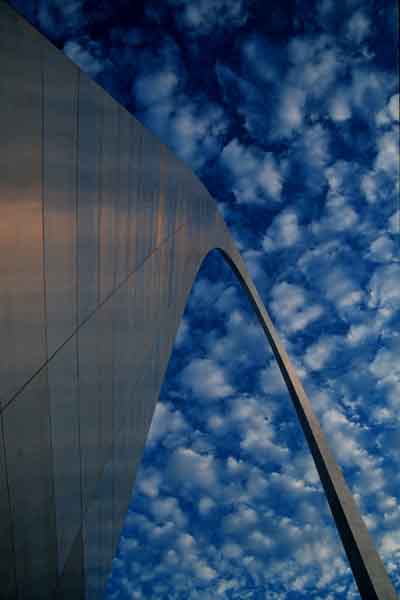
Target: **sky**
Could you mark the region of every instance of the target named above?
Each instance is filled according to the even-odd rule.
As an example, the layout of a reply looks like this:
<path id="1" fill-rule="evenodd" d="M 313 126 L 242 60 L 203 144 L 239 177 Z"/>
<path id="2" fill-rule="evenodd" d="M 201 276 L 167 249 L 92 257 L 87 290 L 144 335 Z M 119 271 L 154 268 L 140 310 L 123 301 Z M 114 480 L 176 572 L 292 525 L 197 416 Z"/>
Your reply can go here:
<path id="1" fill-rule="evenodd" d="M 157 0 L 150 1 L 14 0 L 10 2 L 86 72 L 113 95 L 193 169 L 216 200 L 299 375 L 394 584 L 400 593 L 400 359 L 400 292 L 399 109 L 397 3 L 392 0 L 285 0 L 275 3 L 264 0 Z M 218 252 L 207 258 L 194 285 L 180 328 L 161 393 L 107 589 L 105 600 L 245 600 L 330 600 L 359 598 L 314 467 L 277 366 L 242 290 Z"/>

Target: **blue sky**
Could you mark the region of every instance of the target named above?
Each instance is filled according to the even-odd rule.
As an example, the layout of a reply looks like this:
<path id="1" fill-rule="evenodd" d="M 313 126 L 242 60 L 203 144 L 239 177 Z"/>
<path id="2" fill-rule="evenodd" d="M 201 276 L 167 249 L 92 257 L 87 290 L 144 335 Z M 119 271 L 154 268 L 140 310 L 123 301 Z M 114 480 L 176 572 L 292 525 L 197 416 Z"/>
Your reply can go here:
<path id="1" fill-rule="evenodd" d="M 193 168 L 216 199 L 302 381 L 394 583 L 400 592 L 400 472 L 399 468 L 400 348 L 400 209 L 398 195 L 399 88 L 397 58 L 396 2 L 389 0 L 304 0 L 270 3 L 260 0 L 175 0 L 105 3 L 76 0 L 12 1 L 15 6 Z M 275 362 L 244 296 L 228 267 L 216 253 L 204 264 L 187 306 L 163 387 L 107 591 L 106 600 L 147 599 L 349 599 L 358 597 L 314 468 Z"/>

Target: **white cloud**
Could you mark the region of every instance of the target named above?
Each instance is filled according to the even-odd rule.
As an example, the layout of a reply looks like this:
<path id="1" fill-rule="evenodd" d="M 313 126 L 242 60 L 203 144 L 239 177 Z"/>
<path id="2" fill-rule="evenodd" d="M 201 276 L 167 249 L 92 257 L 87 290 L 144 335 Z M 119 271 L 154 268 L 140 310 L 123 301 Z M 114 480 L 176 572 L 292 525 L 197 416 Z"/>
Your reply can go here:
<path id="1" fill-rule="evenodd" d="M 234 390 L 227 381 L 225 372 L 214 360 L 197 358 L 192 360 L 184 369 L 181 374 L 181 382 L 184 387 L 190 390 L 201 398 L 208 400 L 222 399 L 232 394 Z"/>
<path id="2" fill-rule="evenodd" d="M 208 565 L 204 563 L 200 562 L 197 562 L 194 569 L 196 577 L 202 581 L 208 582 L 215 579 L 218 575 L 216 570 L 212 568 Z"/>
<path id="3" fill-rule="evenodd" d="M 200 488 L 210 491 L 216 484 L 216 468 L 213 456 L 209 455 L 202 455 L 189 448 L 179 448 L 173 452 L 168 464 L 168 471 L 171 478 L 175 481 L 185 484 L 193 485 Z"/>
<path id="4" fill-rule="evenodd" d="M 278 201 L 280 200 L 282 188 L 282 177 L 276 161 L 271 153 L 265 154 L 265 156 L 260 165 L 257 180 L 260 187 L 269 196 Z"/>
<path id="5" fill-rule="evenodd" d="M 367 324 L 361 323 L 363 324 L 355 324 L 351 325 L 347 334 L 346 339 L 351 346 L 357 346 L 361 343 L 367 339 L 372 335 L 376 335 L 376 328 L 371 324 Z"/>
<path id="6" fill-rule="evenodd" d="M 393 234 L 400 234 L 400 209 L 397 209 L 391 216 L 388 221 L 388 231 Z"/>
<path id="7" fill-rule="evenodd" d="M 400 110 L 399 104 L 400 100 L 399 101 L 400 95 L 398 94 L 393 94 L 390 98 L 385 108 L 379 111 L 376 116 L 376 122 L 378 126 L 382 127 L 386 127 L 391 124 L 392 121 L 397 122 L 400 120 L 399 112 Z"/>
<path id="8" fill-rule="evenodd" d="M 302 236 L 297 214 L 293 209 L 283 209 L 275 218 L 262 241 L 262 245 L 265 251 L 273 251 L 294 246 L 299 242 Z"/>
<path id="9" fill-rule="evenodd" d="M 392 351 L 386 348 L 380 348 L 377 352 L 374 359 L 370 365 L 369 369 L 374 376 L 379 379 L 391 378 L 395 377 L 400 378 L 400 363 L 397 359 L 398 357 L 396 351 Z"/>
<path id="10" fill-rule="evenodd" d="M 174 497 L 163 496 L 162 498 L 156 498 L 151 501 L 149 508 L 151 513 L 157 522 L 162 523 L 167 523 L 171 521 L 175 524 L 175 527 L 182 528 L 186 526 L 187 520 L 179 506 L 177 499 Z"/>
<path id="11" fill-rule="evenodd" d="M 335 303 L 338 311 L 346 311 L 349 307 L 360 304 L 363 298 L 363 293 L 358 286 L 357 281 L 350 276 L 343 268 L 338 266 L 333 268 L 323 275 L 321 283 L 327 298 Z"/>
<path id="12" fill-rule="evenodd" d="M 237 0 L 233 2 L 230 0 L 193 0 L 189 3 L 184 0 L 170 0 L 174 8 L 175 19 L 185 34 L 193 37 L 211 35 L 215 29 L 227 29 L 239 27 L 245 23 L 247 19 L 246 3 L 241 0 Z"/>
<path id="13" fill-rule="evenodd" d="M 392 95 L 389 101 L 388 106 L 387 108 L 391 118 L 395 121 L 399 121 L 400 119 L 400 94 L 398 93 L 393 95 Z"/>
<path id="14" fill-rule="evenodd" d="M 177 348 L 182 346 L 185 342 L 187 335 L 189 331 L 189 324 L 187 319 L 183 317 L 180 322 L 175 341 L 175 347 Z"/>
<path id="15" fill-rule="evenodd" d="M 179 410 L 173 408 L 170 404 L 164 403 L 159 401 L 156 406 L 146 444 L 150 446 L 154 446 L 170 434 L 183 434 L 187 429 L 187 425 L 184 418 Z"/>
<path id="16" fill-rule="evenodd" d="M 393 264 L 386 266 L 378 267 L 375 271 L 370 280 L 369 285 L 370 296 L 369 303 L 370 307 L 377 307 L 383 309 L 388 309 L 387 316 L 391 315 L 394 311 L 398 311 L 400 304 L 400 264 Z"/>
<path id="17" fill-rule="evenodd" d="M 382 538 L 380 545 L 380 550 L 384 556 L 390 558 L 396 553 L 400 553 L 400 527 L 399 529 L 390 533 L 386 533 Z"/>
<path id="18" fill-rule="evenodd" d="M 322 99 L 335 82 L 339 69 L 341 68 L 340 57 L 338 50 L 334 45 L 330 37 L 323 35 L 315 38 L 314 44 L 309 38 L 308 43 L 310 44 L 313 55 L 311 59 L 306 60 L 302 66 L 296 65 L 293 69 L 290 77 L 305 89 L 307 93 L 317 99 Z"/>
<path id="19" fill-rule="evenodd" d="M 349 38 L 357 44 L 361 44 L 368 35 L 370 30 L 370 20 L 363 10 L 357 10 L 351 17 L 347 23 L 346 28 L 346 33 Z"/>
<path id="20" fill-rule="evenodd" d="M 276 127 L 276 134 L 280 137 L 289 137 L 302 128 L 304 118 L 306 95 L 304 90 L 290 85 L 283 85 L 278 105 L 279 106 Z"/>
<path id="21" fill-rule="evenodd" d="M 348 98 L 346 94 L 342 91 L 335 94 L 329 103 L 329 113 L 331 118 L 336 122 L 341 123 L 349 119 L 352 115 L 351 106 Z"/>
<path id="22" fill-rule="evenodd" d="M 319 371 L 325 367 L 327 363 L 331 360 L 337 346 L 336 338 L 333 336 L 321 336 L 318 341 L 307 347 L 304 360 L 309 369 L 313 371 Z"/>
<path id="23" fill-rule="evenodd" d="M 271 396 L 277 394 L 283 395 L 287 395 L 288 391 L 282 375 L 275 360 L 270 365 L 261 371 L 260 376 L 260 380 L 261 386 L 263 390 L 267 395 Z"/>
<path id="24" fill-rule="evenodd" d="M 257 149 L 247 146 L 242 145 L 236 138 L 225 146 L 221 154 L 220 159 L 223 165 L 228 168 L 234 177 L 233 186 L 233 191 L 239 203 L 253 203 L 257 204 L 265 202 L 265 196 L 275 201 L 280 201 L 282 188 L 283 184 L 281 172 L 277 161 L 271 153 L 262 153 Z"/>
<path id="25" fill-rule="evenodd" d="M 358 216 L 355 210 L 349 203 L 347 198 L 341 194 L 334 192 L 329 192 L 325 206 L 325 213 L 320 221 L 315 221 L 312 225 L 312 230 L 314 234 L 322 237 L 328 232 L 344 232 L 348 230 L 353 230 L 358 221 Z"/>
<path id="26" fill-rule="evenodd" d="M 228 124 L 226 116 L 220 107 L 209 102 L 201 102 L 195 103 L 183 99 L 174 106 L 174 111 L 170 121 L 169 141 L 180 158 L 186 162 L 195 170 L 200 168 L 205 162 L 219 153 L 223 138 L 227 130 Z"/>
<path id="27" fill-rule="evenodd" d="M 262 351 L 267 351 L 267 344 L 265 336 L 258 322 L 254 322 L 243 312 L 236 308 L 232 308 L 225 325 L 227 334 L 222 336 L 211 332 L 207 346 L 208 352 L 210 357 L 229 368 L 239 368 L 251 363 L 257 365 L 259 361 L 263 359 Z"/>
<path id="28" fill-rule="evenodd" d="M 307 166 L 310 169 L 314 168 L 321 169 L 327 165 L 330 157 L 330 151 L 329 146 L 330 142 L 330 138 L 327 130 L 323 128 L 321 124 L 318 123 L 307 128 L 304 132 L 301 145 L 304 149 Z"/>
<path id="29" fill-rule="evenodd" d="M 199 509 L 200 514 L 204 516 L 209 514 L 215 507 L 216 509 L 216 504 L 212 498 L 205 496 L 204 496 L 200 498 L 198 506 L 198 511 Z"/>
<path id="30" fill-rule="evenodd" d="M 324 311 L 322 306 L 318 304 L 313 304 L 303 288 L 297 285 L 289 284 L 286 282 L 281 282 L 273 287 L 271 293 L 272 300 L 271 305 L 271 310 L 285 332 L 291 334 L 296 333 L 306 328 L 308 325 L 321 317 Z"/>
<path id="31" fill-rule="evenodd" d="M 270 553 L 272 548 L 273 544 L 272 540 L 261 532 L 259 531 L 252 531 L 247 539 L 247 545 L 250 550 L 256 554 L 263 555 L 266 553 Z"/>
<path id="32" fill-rule="evenodd" d="M 232 513 L 223 518 L 222 524 L 223 528 L 226 533 L 237 533 L 246 532 L 255 527 L 258 521 L 258 516 L 255 510 L 244 505 L 240 505 L 239 507 L 235 509 Z"/>
<path id="33" fill-rule="evenodd" d="M 96 45 L 92 42 L 88 43 L 88 47 L 83 47 L 81 44 L 74 40 L 70 40 L 65 43 L 63 50 L 66 55 L 86 73 L 94 77 L 100 73 L 105 67 L 104 61 L 97 58 L 93 55 L 93 50 L 95 50 Z"/>
<path id="34" fill-rule="evenodd" d="M 162 71 L 150 73 L 139 78 L 134 83 L 134 91 L 136 99 L 139 105 L 146 108 L 153 103 L 160 103 L 174 94 L 178 85 L 178 79 L 176 74 L 174 71 L 166 69 Z"/>
<path id="35" fill-rule="evenodd" d="M 394 129 L 386 132 L 378 139 L 378 154 L 375 161 L 375 168 L 386 172 L 395 176 L 398 174 L 399 168 L 399 133 L 398 129 Z"/>
<path id="36" fill-rule="evenodd" d="M 361 190 L 365 196 L 368 203 L 373 204 L 377 199 L 377 182 L 376 177 L 374 172 L 370 172 L 362 176 L 360 183 Z"/>
<path id="37" fill-rule="evenodd" d="M 160 483 L 161 483 L 161 476 L 159 472 L 155 470 L 147 470 L 149 471 L 140 470 L 140 476 L 136 484 L 140 492 L 141 493 L 152 498 L 158 496 Z"/>
<path id="38" fill-rule="evenodd" d="M 381 235 L 371 243 L 370 248 L 368 255 L 368 259 L 378 262 L 387 262 L 391 261 L 394 256 L 395 246 L 392 240 L 386 235 Z"/>

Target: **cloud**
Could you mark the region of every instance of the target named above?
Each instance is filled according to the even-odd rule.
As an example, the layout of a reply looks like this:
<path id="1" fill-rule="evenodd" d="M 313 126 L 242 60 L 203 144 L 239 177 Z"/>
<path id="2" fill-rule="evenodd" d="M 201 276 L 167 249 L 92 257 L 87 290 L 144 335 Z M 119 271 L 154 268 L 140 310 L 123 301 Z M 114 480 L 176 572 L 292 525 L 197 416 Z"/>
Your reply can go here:
<path id="1" fill-rule="evenodd" d="M 169 460 L 168 469 L 169 474 L 172 479 L 181 483 L 197 486 L 205 490 L 210 490 L 216 483 L 216 476 L 214 458 L 209 455 L 202 455 L 188 448 L 178 449 L 176 449 Z"/>
<path id="2" fill-rule="evenodd" d="M 178 78 L 175 72 L 166 69 L 162 71 L 150 73 L 135 80 L 133 88 L 134 94 L 139 107 L 147 108 L 153 104 L 158 103 L 170 98 L 177 90 L 178 84 Z"/>
<path id="3" fill-rule="evenodd" d="M 276 160 L 271 153 L 262 153 L 254 147 L 244 146 L 236 138 L 227 145 L 223 149 L 220 159 L 223 166 L 229 170 L 233 178 L 232 185 L 232 190 L 236 198 L 239 203 L 253 203 L 257 204 L 264 203 L 267 198 L 280 202 L 283 183 L 282 176 Z"/>
<path id="4" fill-rule="evenodd" d="M 388 316 L 397 311 L 400 305 L 400 264 L 392 264 L 386 266 L 378 267 L 373 274 L 369 283 L 369 305 L 374 308 L 385 309 Z"/>
<path id="5" fill-rule="evenodd" d="M 293 85 L 290 84 L 282 87 L 278 104 L 279 108 L 277 112 L 277 122 L 272 135 L 286 138 L 301 130 L 303 124 L 305 113 L 306 94 L 304 90 Z"/>
<path id="6" fill-rule="evenodd" d="M 168 403 L 159 402 L 157 402 L 146 443 L 150 447 L 154 446 L 161 442 L 168 443 L 168 438 L 177 436 L 181 437 L 187 430 L 187 424 L 181 412 Z"/>
<path id="7" fill-rule="evenodd" d="M 141 470 L 141 475 L 137 483 L 137 486 L 140 493 L 152 498 L 157 497 L 159 493 L 159 487 L 161 483 L 162 478 L 160 473 L 156 470 L 153 469 Z"/>
<path id="8" fill-rule="evenodd" d="M 336 308 L 338 311 L 346 313 L 347 309 L 359 304 L 363 299 L 364 295 L 357 282 L 356 276 L 343 266 L 339 266 L 337 267 L 332 267 L 330 271 L 325 273 L 321 281 L 321 287 L 325 292 L 327 298 L 335 303 Z"/>
<path id="9" fill-rule="evenodd" d="M 181 383 L 186 389 L 191 391 L 202 399 L 209 400 L 221 399 L 232 394 L 234 390 L 227 381 L 225 372 L 214 360 L 208 359 L 195 358 L 183 369 L 180 379 Z"/>
<path id="10" fill-rule="evenodd" d="M 354 12 L 351 17 L 348 21 L 345 28 L 347 37 L 356 44 L 361 44 L 369 34 L 371 25 L 369 17 L 363 10 L 359 10 Z"/>
<path id="11" fill-rule="evenodd" d="M 105 64 L 101 57 L 96 57 L 96 54 L 99 47 L 96 43 L 90 40 L 86 40 L 84 43 L 81 41 L 70 40 L 65 43 L 63 50 L 65 54 L 86 73 L 93 77 L 95 77 L 105 69 Z"/>
<path id="12" fill-rule="evenodd" d="M 208 515 L 212 510 L 216 508 L 216 504 L 212 498 L 205 496 L 204 496 L 200 498 L 198 506 L 199 513 L 204 516 Z"/>
<path id="13" fill-rule="evenodd" d="M 393 95 L 392 95 L 389 101 L 387 108 L 391 118 L 395 121 L 399 121 L 400 119 L 400 94 L 398 93 Z"/>
<path id="14" fill-rule="evenodd" d="M 329 114 L 333 121 L 340 123 L 344 122 L 351 118 L 352 114 L 351 105 L 348 96 L 344 90 L 339 90 L 332 98 L 329 103 Z"/>
<path id="15" fill-rule="evenodd" d="M 386 235 L 380 235 L 371 243 L 370 250 L 367 257 L 375 262 L 390 262 L 395 256 L 395 245 L 393 241 Z"/>
<path id="16" fill-rule="evenodd" d="M 216 32 L 214 30 L 233 29 L 242 26 L 247 20 L 246 2 L 239 0 L 233 2 L 230 0 L 194 0 L 188 3 L 183 0 L 169 0 L 176 22 L 185 35 L 192 37 L 208 36 Z"/>
<path id="17" fill-rule="evenodd" d="M 282 375 L 275 360 L 271 364 L 260 372 L 260 381 L 261 387 L 264 392 L 270 396 L 278 394 L 283 395 L 287 395 L 288 391 Z"/>
<path id="18" fill-rule="evenodd" d="M 296 333 L 304 329 L 323 315 L 324 311 L 322 304 L 313 303 L 307 293 L 302 287 L 284 282 L 280 282 L 273 287 L 271 291 L 271 309 L 277 321 L 284 332 L 290 334 Z"/>
<path id="19" fill-rule="evenodd" d="M 189 329 L 189 325 L 188 320 L 184 317 L 182 317 L 177 333 L 174 346 L 176 348 L 182 347 L 184 345 Z"/>
<path id="20" fill-rule="evenodd" d="M 281 211 L 271 225 L 262 241 L 262 246 L 265 251 L 269 252 L 292 247 L 299 243 L 302 237 L 302 233 L 300 228 L 296 211 L 292 207 Z"/>
<path id="21" fill-rule="evenodd" d="M 308 368 L 313 371 L 319 371 L 325 367 L 329 361 L 331 361 L 337 347 L 337 340 L 332 336 L 321 336 L 318 341 L 309 346 L 306 350 L 304 361 Z"/>
<path id="22" fill-rule="evenodd" d="M 357 214 L 353 207 L 348 202 L 345 196 L 335 193 L 329 193 L 325 205 L 325 213 L 321 220 L 312 224 L 312 232 L 321 237 L 328 232 L 344 232 L 348 230 L 353 231 L 359 219 Z"/>
<path id="23" fill-rule="evenodd" d="M 378 153 L 375 162 L 375 167 L 377 170 L 381 170 L 389 174 L 397 175 L 399 170 L 399 146 L 398 142 L 399 138 L 399 133 L 398 129 L 394 129 L 385 133 L 378 139 Z"/>
<path id="24" fill-rule="evenodd" d="M 211 331 L 207 344 L 207 348 L 209 356 L 231 370 L 242 369 L 247 365 L 251 365 L 258 366 L 259 363 L 264 361 L 264 355 L 267 351 L 268 345 L 263 331 L 259 323 L 254 320 L 245 312 L 236 308 L 232 308 L 228 314 L 229 315 L 225 324 L 226 334 L 222 337 L 218 329 L 214 335 Z"/>

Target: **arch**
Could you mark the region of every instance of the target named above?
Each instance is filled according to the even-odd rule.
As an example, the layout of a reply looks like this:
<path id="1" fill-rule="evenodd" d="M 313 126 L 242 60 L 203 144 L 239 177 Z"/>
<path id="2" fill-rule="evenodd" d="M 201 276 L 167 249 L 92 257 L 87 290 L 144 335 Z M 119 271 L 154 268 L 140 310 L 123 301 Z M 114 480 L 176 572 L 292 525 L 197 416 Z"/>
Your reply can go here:
<path id="1" fill-rule="evenodd" d="M 0 210 L 1 331 L 0 340 L 1 367 L 0 522 L 1 587 L 6 598 L 81 598 L 101 592 L 112 557 L 180 318 L 199 266 L 210 250 L 219 249 L 231 266 L 247 292 L 277 360 L 307 440 L 362 597 L 393 600 L 395 592 L 310 405 L 308 399 L 212 198 L 195 176 L 129 114 L 1 0 L 0 68 L 4 82 L 0 96 L 0 130 L 2 134 Z"/>

